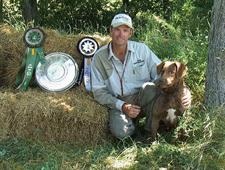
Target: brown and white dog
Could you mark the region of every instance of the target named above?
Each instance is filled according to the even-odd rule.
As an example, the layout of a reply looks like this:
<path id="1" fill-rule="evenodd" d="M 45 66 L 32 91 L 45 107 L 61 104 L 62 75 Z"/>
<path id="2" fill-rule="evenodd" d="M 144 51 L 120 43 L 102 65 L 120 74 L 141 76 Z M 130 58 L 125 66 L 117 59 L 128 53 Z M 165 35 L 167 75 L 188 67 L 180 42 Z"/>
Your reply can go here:
<path id="1" fill-rule="evenodd" d="M 185 85 L 184 78 L 187 72 L 187 67 L 183 64 L 179 62 L 178 62 L 167 61 L 163 62 L 157 66 L 157 72 L 159 76 L 159 77 L 155 82 L 156 87 L 159 89 L 159 94 L 156 98 L 153 105 L 152 109 L 151 122 L 151 127 L 150 129 L 152 138 L 155 139 L 157 134 L 157 129 L 158 131 L 160 121 L 163 121 L 167 128 L 173 128 L 177 127 L 178 120 L 178 116 L 182 115 L 182 114 L 185 110 L 181 100 L 183 91 L 186 87 Z"/>

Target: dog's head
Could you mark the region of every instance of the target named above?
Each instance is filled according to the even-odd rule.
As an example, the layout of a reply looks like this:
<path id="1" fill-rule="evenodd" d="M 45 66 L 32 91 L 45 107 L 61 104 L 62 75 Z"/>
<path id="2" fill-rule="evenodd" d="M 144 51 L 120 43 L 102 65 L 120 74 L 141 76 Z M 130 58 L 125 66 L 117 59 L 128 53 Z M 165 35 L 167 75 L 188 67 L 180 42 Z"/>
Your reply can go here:
<path id="1" fill-rule="evenodd" d="M 179 84 L 183 84 L 185 75 L 187 74 L 187 67 L 183 64 L 179 62 L 173 61 L 166 61 L 164 62 L 163 62 L 158 65 L 157 66 L 157 72 L 159 76 L 159 78 L 155 81 L 156 85 L 162 89 L 167 89 L 172 88 L 179 85 Z"/>

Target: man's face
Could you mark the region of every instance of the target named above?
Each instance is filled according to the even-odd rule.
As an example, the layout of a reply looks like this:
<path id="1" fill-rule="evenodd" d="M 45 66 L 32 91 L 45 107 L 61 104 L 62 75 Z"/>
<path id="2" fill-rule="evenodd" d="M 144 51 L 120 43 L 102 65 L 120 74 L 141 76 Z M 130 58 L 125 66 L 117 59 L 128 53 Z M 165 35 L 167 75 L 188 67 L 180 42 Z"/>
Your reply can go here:
<path id="1" fill-rule="evenodd" d="M 128 39 L 131 37 L 132 33 L 132 29 L 129 27 L 125 25 L 123 25 L 113 28 L 111 28 L 110 33 L 113 42 L 118 45 L 123 45 L 127 44 Z"/>

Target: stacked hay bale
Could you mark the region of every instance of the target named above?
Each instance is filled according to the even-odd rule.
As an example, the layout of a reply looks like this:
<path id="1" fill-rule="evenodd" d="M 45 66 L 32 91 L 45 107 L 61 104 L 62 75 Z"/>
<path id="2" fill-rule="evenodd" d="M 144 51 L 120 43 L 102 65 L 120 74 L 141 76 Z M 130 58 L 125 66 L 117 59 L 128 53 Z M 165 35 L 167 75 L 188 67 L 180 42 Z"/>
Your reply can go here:
<path id="1" fill-rule="evenodd" d="M 2 52 L 0 56 L 1 57 L 0 61 L 1 60 L 2 67 L 0 68 L 1 70 L 1 80 L 3 84 L 4 85 L 8 87 L 14 85 L 16 75 L 20 67 L 20 64 L 22 60 L 22 58 L 24 54 L 25 48 L 23 44 L 22 37 L 23 36 L 22 32 L 19 32 L 12 28 L 12 27 L 5 25 L 1 25 L 0 28 L 0 43 L 2 47 Z"/>
<path id="2" fill-rule="evenodd" d="M 46 93 L 37 88 L 35 89 L 30 89 L 26 92 L 18 92 L 16 93 L 10 90 L 2 91 L 0 93 L 0 99 L 1 101 L 0 106 L 1 110 L 0 117 L 0 139 L 9 136 L 19 137 L 56 143 L 60 143 L 63 142 L 80 145 L 95 145 L 103 142 L 107 140 L 109 136 L 107 130 L 107 122 L 108 118 L 106 109 L 95 102 L 91 96 L 87 95 L 85 91 L 80 88 L 74 88 L 69 91 L 62 93 Z"/>
<path id="3" fill-rule="evenodd" d="M 4 60 L 3 53 L 3 49 L 0 43 L 0 86 L 4 85 L 3 84 L 3 80 L 2 77 L 3 73 L 3 69 L 2 69 L 4 66 Z"/>
<path id="4" fill-rule="evenodd" d="M 15 83 L 16 76 L 20 68 L 22 60 L 24 56 L 25 51 L 25 47 L 23 41 L 23 36 L 24 32 L 22 31 L 17 31 L 12 27 L 5 25 L 0 25 L 0 43 L 2 47 L 2 56 L 0 52 L 0 61 L 3 61 L 3 67 L 0 68 L 0 72 L 2 72 L 2 82 L 3 80 L 5 86 L 10 87 L 8 86 L 13 87 Z M 58 32 L 53 30 L 47 29 L 43 29 L 46 34 L 46 40 L 44 44 L 44 51 L 47 55 L 48 54 L 52 52 L 63 52 L 68 54 L 72 56 L 78 64 L 79 66 L 83 58 L 82 57 L 81 55 L 78 51 L 76 47 L 78 42 L 82 37 L 86 36 L 90 36 L 96 39 L 100 46 L 107 44 L 110 40 L 110 37 L 105 37 L 97 35 L 99 34 L 93 35 L 86 35 L 82 34 L 78 35 L 62 35 Z"/>
<path id="5" fill-rule="evenodd" d="M 14 85 L 16 76 L 21 64 L 25 49 L 23 41 L 23 31 L 17 31 L 10 26 L 2 25 L 0 27 L 0 67 L 0 85 L 4 85 L 0 92 L 0 139 L 6 138 L 11 136 L 18 137 L 22 137 L 37 140 L 59 143 L 63 142 L 80 145 L 94 145 L 101 143 L 109 138 L 107 127 L 108 118 L 107 109 L 94 101 L 93 97 L 86 93 L 83 87 L 75 87 L 66 92 L 60 93 L 48 93 L 43 91 L 39 88 L 30 88 L 25 92 L 19 92 L 11 89 Z M 79 65 L 82 61 L 82 57 L 76 49 L 77 43 L 84 35 L 71 35 L 61 36 L 58 32 L 51 30 L 43 30 L 47 35 L 46 41 L 44 45 L 44 49 L 45 53 L 58 52 L 64 52 L 72 56 Z M 101 37 L 98 35 L 92 35 L 98 42 L 100 46 L 106 44 L 110 41 L 110 37 Z"/>

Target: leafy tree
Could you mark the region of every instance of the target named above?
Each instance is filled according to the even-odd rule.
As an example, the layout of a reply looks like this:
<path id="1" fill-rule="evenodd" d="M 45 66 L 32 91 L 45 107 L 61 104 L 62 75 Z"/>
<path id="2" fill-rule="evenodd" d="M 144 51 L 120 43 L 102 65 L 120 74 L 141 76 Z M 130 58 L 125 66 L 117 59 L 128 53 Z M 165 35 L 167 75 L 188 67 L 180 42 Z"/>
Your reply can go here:
<path id="1" fill-rule="evenodd" d="M 129 0 L 123 0 L 122 3 L 123 1 L 122 8 L 122 10 L 123 8 L 125 12 L 126 12 L 129 5 Z"/>
<path id="2" fill-rule="evenodd" d="M 209 27 L 209 22 L 211 15 L 211 11 L 213 3 L 213 0 L 185 0 L 187 1 L 181 0 L 173 0 L 172 9 L 173 12 L 172 16 L 171 21 L 175 27 L 179 27 L 183 29 L 185 31 L 189 31 L 193 34 L 199 34 L 199 32 L 206 33 L 208 33 Z"/>
<path id="3" fill-rule="evenodd" d="M 63 1 L 59 0 L 48 0 L 46 1 L 39 1 L 39 12 L 41 20 L 40 21 L 40 25 L 47 26 L 60 29 L 73 31 L 77 29 L 82 30 L 87 30 L 87 28 L 95 28 L 99 29 L 102 28 L 103 22 L 105 22 L 109 21 L 108 16 L 112 16 L 109 14 L 113 12 L 110 11 L 111 7 L 107 5 L 109 4 L 109 0 L 91 0 L 93 1 L 87 0 L 80 1 L 68 0 Z"/>
<path id="4" fill-rule="evenodd" d="M 160 0 L 162 1 L 154 0 L 141 0 L 143 1 L 137 0 L 123 0 L 123 3 L 121 7 L 121 11 L 125 11 L 128 13 L 133 17 L 135 17 L 137 13 L 142 12 L 149 12 L 157 14 L 155 15 L 160 15 L 164 18 L 166 19 L 170 19 L 172 12 L 172 7 L 173 1 L 169 0 Z"/>
<path id="5" fill-rule="evenodd" d="M 210 12 L 213 0 L 159 0 L 112 0 L 83 0 L 81 1 L 75 0 L 12 0 L 8 1 L 0 0 L 1 4 L 3 3 L 3 7 L 0 5 L 0 20 L 11 22 L 12 25 L 17 22 L 22 22 L 21 10 L 26 23 L 34 19 L 38 25 L 73 32 L 88 31 L 92 30 L 101 32 L 105 32 L 107 27 L 108 27 L 112 18 L 116 13 L 123 12 L 129 13 L 133 19 L 136 19 L 138 15 L 144 12 L 154 14 L 165 20 L 169 23 L 184 30 L 191 31 L 191 33 L 198 33 L 202 30 L 208 30 L 209 26 L 208 21 L 210 17 Z M 1 17 L 1 8 L 3 8 L 3 12 Z"/>

